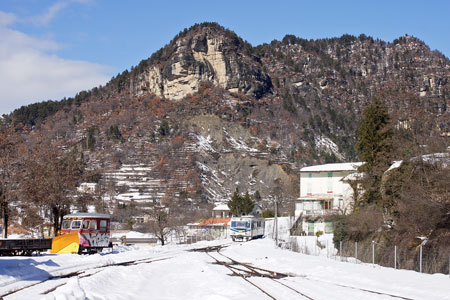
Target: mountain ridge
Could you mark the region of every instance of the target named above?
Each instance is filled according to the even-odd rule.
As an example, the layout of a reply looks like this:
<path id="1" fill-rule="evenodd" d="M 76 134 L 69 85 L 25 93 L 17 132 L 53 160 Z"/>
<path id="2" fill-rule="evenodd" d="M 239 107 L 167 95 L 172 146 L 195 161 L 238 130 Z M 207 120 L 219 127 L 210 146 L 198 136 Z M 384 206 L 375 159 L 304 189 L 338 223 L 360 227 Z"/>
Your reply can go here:
<path id="1" fill-rule="evenodd" d="M 358 159 L 354 147 L 360 114 L 374 96 L 382 97 L 389 108 L 395 126 L 429 128 L 430 135 L 444 135 L 448 133 L 448 114 L 450 63 L 444 55 L 433 51 L 417 38 L 406 36 L 389 43 L 361 35 L 357 37 L 349 35 L 331 39 L 307 40 L 288 35 L 281 40 L 253 47 L 232 32 L 215 23 L 196 24 L 181 32 L 168 44 L 134 67 L 119 74 L 103 87 L 81 92 L 74 98 L 23 107 L 8 116 L 23 133 L 39 132 L 54 142 L 82 153 L 88 165 L 100 168 L 104 187 L 114 182 L 116 199 L 130 202 L 137 192 L 150 204 L 171 196 L 182 199 L 191 207 L 228 199 L 235 188 L 261 194 L 264 208 L 269 206 L 272 192 L 277 188 L 276 178 L 282 180 L 282 190 L 287 200 L 298 197 L 298 169 L 305 165 Z M 106 174 L 117 174 L 123 168 L 145 168 L 145 175 L 134 176 L 136 180 L 120 180 Z M 286 212 L 292 203 L 287 201 Z"/>

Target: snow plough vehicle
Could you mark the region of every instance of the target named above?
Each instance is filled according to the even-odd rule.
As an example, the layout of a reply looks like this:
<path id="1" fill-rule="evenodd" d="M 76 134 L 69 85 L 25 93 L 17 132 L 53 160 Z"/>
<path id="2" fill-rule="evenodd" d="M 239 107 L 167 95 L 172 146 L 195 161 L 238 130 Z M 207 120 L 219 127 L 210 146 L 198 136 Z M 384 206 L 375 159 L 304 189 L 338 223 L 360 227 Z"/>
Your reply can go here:
<path id="1" fill-rule="evenodd" d="M 100 252 L 105 248 L 112 247 L 110 236 L 110 215 L 106 214 L 92 213 L 75 213 L 64 216 L 60 234 L 53 238 L 52 245 L 50 252 L 59 254 L 68 253 L 86 253 L 90 254 Z"/>
<path id="2" fill-rule="evenodd" d="M 100 252 L 105 248 L 111 248 L 112 244 L 110 236 L 110 215 L 106 214 L 92 213 L 75 213 L 64 216 L 60 233 L 55 238 L 35 239 L 30 238 L 24 239 L 0 239 L 0 256 L 27 255 L 31 255 L 34 253 L 39 253 L 50 249 L 50 253 L 56 253 L 60 254 L 67 253 L 76 253 L 80 254 L 85 253 L 91 254 Z"/>

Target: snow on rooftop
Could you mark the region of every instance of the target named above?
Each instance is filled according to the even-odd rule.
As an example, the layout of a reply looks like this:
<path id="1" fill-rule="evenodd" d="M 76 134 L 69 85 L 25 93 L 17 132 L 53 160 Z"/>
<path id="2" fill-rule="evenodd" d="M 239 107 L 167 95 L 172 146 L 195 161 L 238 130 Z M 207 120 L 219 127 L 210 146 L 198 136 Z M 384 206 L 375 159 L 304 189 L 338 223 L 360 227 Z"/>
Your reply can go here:
<path id="1" fill-rule="evenodd" d="M 364 163 L 360 162 L 350 162 L 348 163 L 335 163 L 327 164 L 312 166 L 305 167 L 301 169 L 300 168 L 300 172 L 321 172 L 342 171 L 356 171 L 358 167 L 362 165 Z"/>
<path id="2" fill-rule="evenodd" d="M 385 171 L 388 172 L 393 169 L 398 168 L 400 167 L 403 162 L 403 160 L 398 160 L 400 161 L 394 161 L 394 162 L 388 169 L 388 170 Z"/>
<path id="3" fill-rule="evenodd" d="M 432 154 L 423 155 L 422 157 L 423 161 L 432 164 L 437 164 L 441 163 L 444 168 L 448 167 L 450 164 L 450 153 L 434 153 Z M 414 161 L 418 160 L 418 157 L 416 157 L 412 159 Z"/>
<path id="4" fill-rule="evenodd" d="M 411 161 L 415 162 L 419 160 L 420 157 L 425 163 L 434 164 L 441 164 L 442 168 L 447 168 L 450 164 L 450 153 L 434 153 L 432 154 L 428 154 L 417 157 L 414 157 L 410 159 Z M 400 160 L 398 161 L 394 161 L 394 162 L 389 168 L 386 172 L 388 172 L 392 170 L 400 167 L 403 162 L 404 161 Z"/>
<path id="5" fill-rule="evenodd" d="M 224 210 L 228 210 L 228 211 L 230 210 L 227 204 L 222 204 L 224 203 L 220 204 L 219 204 L 215 206 L 213 210 L 215 211 Z"/>
<path id="6" fill-rule="evenodd" d="M 362 173 L 355 172 L 353 173 L 352 173 L 348 175 L 341 179 L 343 181 L 353 181 L 362 179 L 363 175 Z"/>

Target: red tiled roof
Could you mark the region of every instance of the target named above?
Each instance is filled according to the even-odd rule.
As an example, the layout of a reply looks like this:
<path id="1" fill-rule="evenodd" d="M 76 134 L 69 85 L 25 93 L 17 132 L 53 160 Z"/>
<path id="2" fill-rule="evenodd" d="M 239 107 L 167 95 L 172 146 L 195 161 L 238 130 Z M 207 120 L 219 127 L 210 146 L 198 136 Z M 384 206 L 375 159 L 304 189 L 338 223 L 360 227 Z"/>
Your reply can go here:
<path id="1" fill-rule="evenodd" d="M 201 226 L 214 225 L 218 224 L 217 225 L 221 224 L 228 225 L 228 222 L 232 219 L 230 218 L 212 218 L 205 220 L 198 225 Z"/>

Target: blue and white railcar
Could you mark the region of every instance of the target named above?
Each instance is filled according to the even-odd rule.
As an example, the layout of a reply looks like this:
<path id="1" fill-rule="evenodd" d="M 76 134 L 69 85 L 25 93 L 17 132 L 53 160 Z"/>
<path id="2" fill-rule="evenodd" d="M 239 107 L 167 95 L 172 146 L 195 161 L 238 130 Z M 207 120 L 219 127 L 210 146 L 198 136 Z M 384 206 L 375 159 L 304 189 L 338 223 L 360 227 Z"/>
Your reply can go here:
<path id="1" fill-rule="evenodd" d="M 265 223 L 265 218 L 259 218 L 251 216 L 243 216 L 241 217 L 235 217 L 231 218 L 230 224 L 230 235 L 233 241 L 239 240 L 246 241 L 256 238 L 263 237 L 264 233 Z"/>

